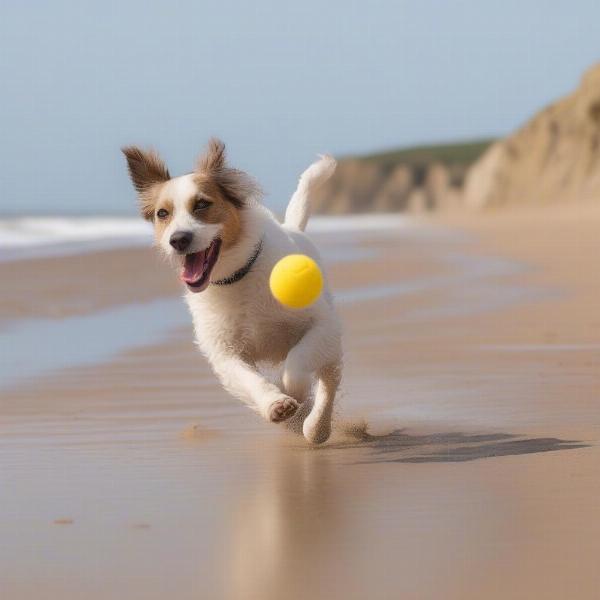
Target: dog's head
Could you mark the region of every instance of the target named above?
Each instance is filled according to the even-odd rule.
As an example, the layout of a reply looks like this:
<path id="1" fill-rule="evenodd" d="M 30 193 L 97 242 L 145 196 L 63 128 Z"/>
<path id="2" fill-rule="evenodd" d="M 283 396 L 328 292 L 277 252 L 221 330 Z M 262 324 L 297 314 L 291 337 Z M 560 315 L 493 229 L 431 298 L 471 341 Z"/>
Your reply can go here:
<path id="1" fill-rule="evenodd" d="M 144 218 L 153 222 L 157 244 L 166 255 L 180 261 L 182 267 L 181 278 L 192 292 L 202 292 L 210 283 L 210 275 L 218 260 L 221 253 L 235 245 L 241 233 L 241 212 L 250 198 L 257 196 L 259 191 L 255 182 L 246 174 L 226 166 L 225 147 L 221 141 L 212 138 L 205 153 L 201 155 L 193 173 L 172 178 L 164 163 L 155 151 L 143 151 L 135 146 L 123 147 L 132 181 L 138 193 L 141 212 Z"/>

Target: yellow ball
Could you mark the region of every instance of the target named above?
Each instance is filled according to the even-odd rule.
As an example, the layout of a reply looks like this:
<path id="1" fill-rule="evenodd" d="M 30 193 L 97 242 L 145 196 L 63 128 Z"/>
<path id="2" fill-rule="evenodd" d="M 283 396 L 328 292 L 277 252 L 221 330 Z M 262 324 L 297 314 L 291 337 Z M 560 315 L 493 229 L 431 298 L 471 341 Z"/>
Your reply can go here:
<path id="1" fill-rule="evenodd" d="M 316 301 L 322 292 L 323 284 L 323 278 L 320 268 L 312 258 L 301 254 L 293 254 L 284 257 L 276 263 L 272 270 L 269 283 L 272 294 L 281 304 L 287 307 L 299 309 L 308 307 Z"/>

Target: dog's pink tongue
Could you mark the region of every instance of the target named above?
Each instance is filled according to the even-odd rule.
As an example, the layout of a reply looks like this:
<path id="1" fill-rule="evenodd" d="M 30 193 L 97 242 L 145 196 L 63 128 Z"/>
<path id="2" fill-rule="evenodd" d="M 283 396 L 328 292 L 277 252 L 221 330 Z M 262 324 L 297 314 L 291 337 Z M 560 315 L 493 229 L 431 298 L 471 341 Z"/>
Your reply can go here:
<path id="1" fill-rule="evenodd" d="M 194 284 L 200 279 L 204 271 L 205 251 L 195 253 L 186 255 L 183 269 L 181 274 L 181 278 L 185 283 Z"/>

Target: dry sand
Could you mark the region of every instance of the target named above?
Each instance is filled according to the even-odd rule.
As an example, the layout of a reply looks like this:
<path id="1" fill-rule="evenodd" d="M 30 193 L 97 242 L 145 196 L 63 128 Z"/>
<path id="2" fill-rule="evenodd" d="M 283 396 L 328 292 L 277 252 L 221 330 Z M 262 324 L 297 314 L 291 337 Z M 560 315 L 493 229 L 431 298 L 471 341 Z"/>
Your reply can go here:
<path id="1" fill-rule="evenodd" d="M 18 380 L 0 390 L 0 597 L 12 600 L 49 599 L 213 599 L 400 598 L 404 599 L 597 598 L 600 587 L 600 453 L 596 442 L 600 436 L 600 274 L 600 211 L 588 205 L 544 212 L 455 217 L 390 234 L 342 235 L 322 240 L 324 246 L 355 247 L 365 253 L 352 262 L 333 264 L 331 270 L 345 324 L 347 360 L 336 435 L 328 444 L 314 449 L 279 428 L 262 422 L 222 391 L 192 344 L 191 327 L 182 321 L 160 338 L 78 366 L 29 378 L 27 361 Z M 85 318 L 131 303 L 178 296 L 176 279 L 146 251 L 132 250 L 32 261 L 26 265 L 0 265 L 3 287 L 0 333 L 33 315 L 56 319 L 74 338 L 56 339 L 56 354 L 91 344 Z M 120 338 L 125 330 L 104 328 L 94 335 Z M 367 420 L 368 432 L 347 426 Z M 165 315 L 161 303 L 152 318 L 159 322 Z"/>

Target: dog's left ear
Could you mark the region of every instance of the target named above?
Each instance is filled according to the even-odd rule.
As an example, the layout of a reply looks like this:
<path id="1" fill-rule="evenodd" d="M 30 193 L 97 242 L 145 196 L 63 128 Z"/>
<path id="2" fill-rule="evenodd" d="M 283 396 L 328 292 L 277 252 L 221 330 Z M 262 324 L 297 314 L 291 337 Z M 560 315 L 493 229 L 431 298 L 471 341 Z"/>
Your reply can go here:
<path id="1" fill-rule="evenodd" d="M 206 151 L 199 157 L 196 168 L 196 174 L 200 177 L 210 177 L 217 185 L 226 199 L 238 208 L 243 208 L 250 198 L 258 199 L 262 193 L 256 181 L 245 172 L 227 166 L 226 159 L 225 145 L 220 139 L 212 138 L 209 142 Z"/>

